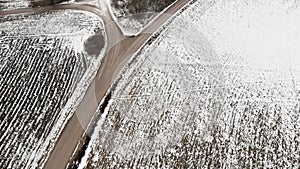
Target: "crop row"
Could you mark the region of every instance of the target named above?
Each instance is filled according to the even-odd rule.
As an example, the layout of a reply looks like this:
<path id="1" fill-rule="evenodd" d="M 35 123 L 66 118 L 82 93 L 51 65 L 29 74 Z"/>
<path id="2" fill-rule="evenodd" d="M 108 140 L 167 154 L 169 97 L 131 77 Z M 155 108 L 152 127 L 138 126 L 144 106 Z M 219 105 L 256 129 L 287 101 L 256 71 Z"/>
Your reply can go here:
<path id="1" fill-rule="evenodd" d="M 54 37 L 44 37 L 46 38 L 35 37 L 25 38 L 6 37 L 0 39 L 1 46 L 6 46 L 0 48 L 1 61 L 0 68 L 0 129 L 1 127 L 0 136 L 0 166 L 3 168 L 12 167 L 23 168 L 26 164 L 33 153 L 39 149 L 41 144 L 46 139 L 58 118 L 61 110 L 67 102 L 86 69 L 84 58 L 81 54 L 75 53 L 72 47 L 63 46 L 65 39 Z"/>
<path id="2" fill-rule="evenodd" d="M 84 41 L 94 34 L 96 29 L 100 34 L 103 29 L 102 21 L 95 15 L 90 13 L 70 10 L 61 10 L 59 11 L 51 11 L 43 13 L 36 13 L 7 15 L 0 17 L 0 110 L 0 168 L 37 168 L 43 166 L 53 148 L 58 137 L 68 119 L 74 112 L 82 94 L 86 89 L 93 77 L 93 72 L 97 70 L 100 62 L 101 57 L 95 58 L 88 57 L 85 51 Z M 104 50 L 99 47 L 98 51 Z"/>

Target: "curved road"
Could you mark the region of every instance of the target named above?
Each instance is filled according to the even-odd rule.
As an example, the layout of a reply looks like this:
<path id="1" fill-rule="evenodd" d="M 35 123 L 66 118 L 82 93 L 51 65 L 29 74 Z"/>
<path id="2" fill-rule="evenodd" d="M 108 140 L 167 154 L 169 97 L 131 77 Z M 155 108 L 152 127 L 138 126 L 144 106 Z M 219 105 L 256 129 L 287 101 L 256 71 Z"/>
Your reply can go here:
<path id="1" fill-rule="evenodd" d="M 139 36 L 133 37 L 124 37 L 122 33 L 112 18 L 104 1 L 100 2 L 99 8 L 95 6 L 83 4 L 70 4 L 58 5 L 34 8 L 19 9 L 6 11 L 0 11 L 0 16 L 3 15 L 35 12 L 39 13 L 54 10 L 59 10 L 68 9 L 86 11 L 93 13 L 101 17 L 105 25 L 108 41 L 107 50 L 100 67 L 95 78 L 87 90 L 82 100 L 75 113 L 68 122 L 57 141 L 56 144 L 47 161 L 44 168 L 49 169 L 61 169 L 65 168 L 71 157 L 77 145 L 81 140 L 89 123 L 93 117 L 99 104 L 123 67 L 128 61 L 147 41 L 151 37 L 152 33 L 159 29 L 168 19 L 191 0 L 179 0 L 175 3 L 149 25 L 146 28 Z"/>

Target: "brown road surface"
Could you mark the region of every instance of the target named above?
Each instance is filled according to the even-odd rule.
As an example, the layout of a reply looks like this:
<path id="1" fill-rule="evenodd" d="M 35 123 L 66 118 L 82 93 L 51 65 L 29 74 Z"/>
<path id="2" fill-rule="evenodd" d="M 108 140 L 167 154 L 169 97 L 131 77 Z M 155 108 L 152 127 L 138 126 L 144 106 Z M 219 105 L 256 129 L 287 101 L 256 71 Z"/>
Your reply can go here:
<path id="1" fill-rule="evenodd" d="M 71 157 L 78 143 L 81 139 L 99 104 L 123 67 L 128 61 L 144 44 L 151 36 L 153 32 L 160 28 L 168 19 L 191 0 L 179 0 L 161 15 L 154 20 L 139 36 L 133 37 L 124 37 L 115 22 L 113 22 L 112 18 L 109 14 L 108 9 L 102 9 L 106 7 L 102 5 L 98 8 L 91 5 L 73 4 L 59 5 L 44 7 L 25 9 L 19 9 L 8 11 L 0 11 L 0 15 L 35 12 L 44 12 L 52 10 L 69 9 L 87 11 L 94 13 L 103 19 L 107 33 L 108 41 L 107 51 L 103 59 L 100 67 L 94 80 L 89 87 L 75 113 L 68 122 L 57 141 L 56 144 L 47 161 L 44 168 L 49 169 L 61 169 L 65 168 Z"/>

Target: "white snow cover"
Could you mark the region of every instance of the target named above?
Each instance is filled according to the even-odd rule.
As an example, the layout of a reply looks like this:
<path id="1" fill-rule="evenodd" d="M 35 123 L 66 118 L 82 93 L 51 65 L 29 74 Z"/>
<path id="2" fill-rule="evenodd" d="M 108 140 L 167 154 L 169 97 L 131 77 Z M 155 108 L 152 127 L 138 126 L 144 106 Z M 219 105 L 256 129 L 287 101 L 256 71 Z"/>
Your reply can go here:
<path id="1" fill-rule="evenodd" d="M 43 157 L 49 157 L 50 150 L 54 148 L 56 140 L 58 139 L 60 134 L 63 130 L 69 119 L 73 116 L 75 111 L 76 111 L 77 107 L 83 98 L 85 93 L 95 77 L 98 69 L 100 66 L 102 58 L 104 57 L 107 45 L 107 39 L 103 21 L 97 16 L 91 13 L 87 12 L 81 12 L 88 16 L 90 20 L 95 22 L 93 26 L 102 29 L 101 31 L 103 34 L 105 45 L 101 52 L 98 56 L 88 56 L 87 53 L 88 66 L 86 71 L 79 83 L 77 84 L 73 94 L 64 107 L 61 112 L 62 115 L 57 121 L 54 128 L 52 129 L 51 133 L 47 138 L 43 145 L 39 150 L 37 154 L 33 154 L 32 157 L 35 161 L 33 163 L 37 165 L 39 163 L 39 159 L 43 158 Z M 75 50 L 77 49 L 77 52 L 84 52 L 82 46 L 83 48 L 83 39 L 87 40 L 86 39 L 94 33 L 90 32 L 90 35 L 86 34 L 81 40 L 77 39 L 76 38 L 72 40 Z M 101 25 L 98 25 L 100 21 Z M 45 152 L 47 155 L 45 156 Z"/>
<path id="2" fill-rule="evenodd" d="M 22 8 L 28 7 L 30 3 L 30 1 L 26 0 L 13 0 L 7 1 L 3 0 L 5 1 L 0 1 L 0 10 L 8 10 Z"/>
<path id="3" fill-rule="evenodd" d="M 200 166 L 204 168 L 250 168 L 269 167 L 298 168 L 300 164 L 299 158 L 300 128 L 299 104 L 300 78 L 300 53 L 298 45 L 300 42 L 299 29 L 300 8 L 297 1 L 289 0 L 217 1 L 198 0 L 174 20 L 150 45 L 146 45 L 142 50 L 126 67 L 120 75 L 116 88 L 108 105 L 93 134 L 80 168 L 104 168 L 135 167 L 172 168 L 176 167 L 189 168 Z"/>
<path id="4" fill-rule="evenodd" d="M 19 15 L 11 15 L 1 18 L 0 31 L 5 34 L 0 38 L 1 56 L 0 71 L 8 65 L 10 61 L 9 57 L 14 58 L 15 54 L 12 52 L 22 52 L 19 58 L 26 58 L 25 53 L 33 48 L 39 48 L 40 52 L 46 53 L 44 57 L 49 59 L 46 50 L 51 54 L 56 52 L 58 60 L 53 59 L 53 66 L 62 65 L 61 73 L 58 71 L 54 73 L 69 75 L 62 71 L 67 71 L 63 66 L 65 66 L 67 55 L 71 55 L 70 51 L 75 52 L 74 57 L 79 56 L 78 60 L 85 63 L 71 63 L 78 64 L 81 69 L 86 72 L 74 71 L 74 78 L 80 78 L 75 80 L 66 78 L 61 80 L 69 80 L 64 87 L 69 88 L 74 92 L 68 96 L 60 96 L 64 99 L 67 98 L 65 105 L 62 104 L 63 100 L 53 108 L 62 110 L 54 115 L 48 111 L 52 105 L 53 100 L 43 97 L 43 93 L 39 93 L 35 91 L 34 95 L 41 99 L 35 102 L 45 102 L 46 106 L 41 112 L 39 107 L 35 107 L 33 112 L 29 110 L 31 100 L 25 98 L 33 94 L 32 90 L 27 91 L 26 95 L 21 96 L 22 102 L 5 102 L 0 104 L 0 109 L 1 119 L 0 126 L 4 126 L 1 131 L 0 141 L 6 143 L 1 145 L 1 152 L 0 166 L 7 168 L 18 168 L 22 166 L 25 168 L 42 168 L 55 144 L 55 143 L 67 122 L 74 113 L 88 87 L 94 78 L 99 67 L 106 48 L 106 43 L 99 56 L 89 56 L 85 53 L 83 48 L 85 40 L 94 34 L 94 29 L 99 27 L 103 34 L 105 43 L 107 39 L 104 29 L 104 24 L 100 18 L 92 13 L 68 10 L 56 11 L 33 15 L 29 14 Z M 10 39 L 17 39 L 21 43 L 25 38 L 26 42 L 20 46 L 14 46 L 16 42 L 8 43 Z M 13 104 L 15 112 L 11 113 L 3 112 L 9 104 Z M 56 81 L 55 86 L 46 86 L 55 92 L 62 90 Z M 51 128 L 47 127 L 44 129 L 50 132 L 41 131 L 40 126 L 44 123 L 55 125 Z M 4 88 L 3 74 L 1 74 L 1 90 L 5 91 L 11 88 Z M 11 130 L 15 130 L 16 138 L 20 140 L 8 140 L 12 134 Z M 34 76 L 40 76 L 39 70 L 35 70 L 29 75 Z M 26 70 L 21 70 L 19 74 L 13 75 L 17 78 L 21 74 L 26 74 Z M 51 122 L 43 121 L 45 116 L 51 116 Z M 47 59 L 37 68 L 43 70 Z M 12 116 L 15 118 L 11 121 L 7 121 L 6 117 Z M 6 53 L 10 49 L 18 48 L 20 47 L 18 51 L 13 51 Z M 31 68 L 38 65 L 29 65 L 28 71 L 31 72 Z M 38 88 L 38 82 L 31 82 L 37 85 L 33 88 Z M 3 96 L 11 95 L 6 92 L 1 98 L 3 101 Z M 58 43 L 59 49 L 53 48 Z M 30 55 L 36 55 L 38 59 L 37 53 L 30 53 Z M 14 145 L 19 146 L 16 152 Z M 24 63 L 18 65 L 14 67 L 21 67 Z M 67 49 L 69 53 L 62 53 Z M 23 125 L 17 126 L 14 125 L 20 123 Z M 36 41 L 32 44 L 32 39 Z M 26 121 L 30 119 L 30 124 Z M 21 128 L 22 133 L 18 132 Z M 21 46 L 27 46 L 27 49 Z M 39 134 L 39 138 L 35 136 Z M 24 102 L 29 103 L 24 105 Z M 33 125 L 38 127 L 32 127 Z"/>

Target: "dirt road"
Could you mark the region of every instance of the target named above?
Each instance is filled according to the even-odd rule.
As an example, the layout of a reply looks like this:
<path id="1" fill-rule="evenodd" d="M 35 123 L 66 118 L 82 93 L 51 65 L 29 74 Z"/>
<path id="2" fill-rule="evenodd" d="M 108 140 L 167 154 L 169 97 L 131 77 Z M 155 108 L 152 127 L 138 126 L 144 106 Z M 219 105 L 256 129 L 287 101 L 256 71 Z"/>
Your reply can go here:
<path id="1" fill-rule="evenodd" d="M 106 54 L 98 71 L 96 77 L 89 87 L 75 114 L 71 118 L 61 134 L 53 150 L 44 167 L 47 169 L 58 169 L 65 168 L 69 160 L 79 141 L 84 133 L 87 126 L 96 111 L 97 107 L 119 73 L 128 60 L 138 51 L 157 29 L 161 27 L 169 18 L 191 0 L 180 0 L 173 5 L 161 15 L 154 20 L 139 36 L 133 37 L 124 37 L 115 22 L 114 22 L 107 9 L 100 9 L 91 5 L 71 4 L 25 9 L 19 9 L 8 11 L 0 11 L 0 15 L 1 15 L 36 12 L 44 12 L 52 10 L 72 9 L 92 12 L 102 18 L 104 22 L 108 39 L 108 45 Z M 104 8 L 103 5 L 99 8 Z"/>

